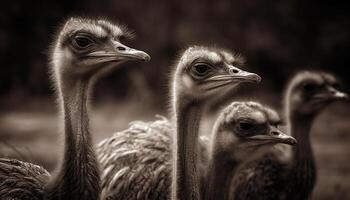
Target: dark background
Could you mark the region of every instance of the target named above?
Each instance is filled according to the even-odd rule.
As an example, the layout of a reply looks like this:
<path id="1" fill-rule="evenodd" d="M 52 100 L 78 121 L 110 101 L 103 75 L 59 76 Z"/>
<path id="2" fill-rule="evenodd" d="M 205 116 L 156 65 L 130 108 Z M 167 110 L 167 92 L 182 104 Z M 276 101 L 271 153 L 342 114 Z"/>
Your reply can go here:
<path id="1" fill-rule="evenodd" d="M 135 47 L 145 50 L 153 57 L 152 61 L 141 66 L 142 75 L 148 88 L 163 102 L 163 85 L 167 80 L 167 76 L 158 76 L 168 72 L 168 68 L 179 51 L 190 44 L 213 44 L 235 50 L 246 56 L 251 70 L 263 75 L 264 81 L 274 81 L 268 86 L 275 91 L 281 90 L 287 77 L 296 70 L 310 67 L 332 71 L 347 82 L 348 45 L 350 44 L 350 34 L 349 5 L 340 1 L 312 1 L 298 0 L 280 1 L 276 0 L 220 1 L 166 1 L 160 0 L 138 1 L 134 0 L 122 1 L 109 0 L 97 1 L 24 1 L 12 0 L 5 6 L 1 6 L 0 23 L 0 53 L 2 69 L 0 76 L 0 97 L 7 97 L 12 95 L 35 96 L 46 95 L 51 92 L 47 74 L 47 51 L 49 44 L 53 41 L 56 28 L 68 17 L 73 15 L 102 16 L 127 24 L 138 36 L 134 43 Z M 122 90 L 130 84 L 129 76 L 123 76 L 130 71 L 126 70 L 115 73 L 108 78 L 106 84 L 112 87 L 114 96 L 123 97 L 133 90 Z"/>
<path id="2" fill-rule="evenodd" d="M 258 73 L 264 78 L 259 87 L 251 87 L 245 95 L 250 99 L 256 99 L 280 109 L 282 92 L 289 77 L 297 71 L 303 69 L 319 69 L 329 71 L 340 77 L 344 84 L 344 90 L 349 92 L 348 48 L 350 41 L 350 29 L 349 4 L 342 1 L 268 0 L 226 1 L 209 1 L 179 0 L 175 1 L 153 0 L 138 1 L 134 0 L 70 1 L 24 1 L 12 0 L 2 4 L 0 10 L 0 58 L 1 62 L 0 85 L 0 142 L 0 154 L 11 157 L 24 157 L 51 170 L 55 165 L 61 149 L 57 136 L 58 132 L 55 102 L 48 75 L 48 49 L 60 24 L 70 16 L 82 15 L 87 16 L 105 16 L 114 21 L 123 23 L 136 32 L 137 38 L 127 45 L 146 51 L 153 57 L 149 63 L 128 63 L 126 67 L 99 81 L 94 97 L 92 128 L 96 133 L 95 137 L 97 141 L 127 126 L 128 122 L 138 119 L 153 120 L 156 113 L 165 114 L 168 102 L 167 88 L 169 73 L 176 57 L 181 50 L 192 44 L 214 45 L 231 49 L 241 53 L 248 59 L 247 70 Z M 349 158 L 350 126 L 345 123 L 349 121 L 349 104 L 337 102 L 320 115 L 313 130 L 313 143 L 319 168 L 319 180 L 313 199 L 350 199 L 350 169 Z M 217 108 L 222 106 L 222 102 L 218 102 L 204 121 L 204 127 L 210 128 Z"/>

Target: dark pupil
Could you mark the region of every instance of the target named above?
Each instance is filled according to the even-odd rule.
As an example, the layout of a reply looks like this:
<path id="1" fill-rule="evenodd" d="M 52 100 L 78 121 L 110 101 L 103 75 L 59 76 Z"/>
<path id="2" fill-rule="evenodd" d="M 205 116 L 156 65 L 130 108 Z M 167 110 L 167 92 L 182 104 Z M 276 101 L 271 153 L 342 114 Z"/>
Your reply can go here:
<path id="1" fill-rule="evenodd" d="M 254 126 L 252 124 L 248 123 L 241 122 L 240 124 L 240 128 L 243 130 L 248 130 L 252 128 Z"/>
<path id="2" fill-rule="evenodd" d="M 196 65 L 195 68 L 196 72 L 198 72 L 198 74 L 204 74 L 208 71 L 209 67 L 205 65 Z"/>
<path id="3" fill-rule="evenodd" d="M 84 37 L 76 37 L 75 40 L 79 47 L 86 47 L 90 44 L 90 40 Z"/>
<path id="4" fill-rule="evenodd" d="M 313 84 L 308 84 L 304 85 L 304 90 L 309 92 L 314 91 L 317 87 L 317 85 Z"/>

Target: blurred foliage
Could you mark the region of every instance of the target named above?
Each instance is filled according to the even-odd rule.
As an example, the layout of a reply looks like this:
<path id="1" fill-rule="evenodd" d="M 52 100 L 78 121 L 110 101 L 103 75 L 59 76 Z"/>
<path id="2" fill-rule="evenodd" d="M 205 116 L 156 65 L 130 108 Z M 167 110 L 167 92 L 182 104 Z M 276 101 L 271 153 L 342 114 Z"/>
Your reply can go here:
<path id="1" fill-rule="evenodd" d="M 103 16 L 128 25 L 138 36 L 134 42 L 128 45 L 147 51 L 152 57 L 152 61 L 148 63 L 130 63 L 128 67 L 115 73 L 100 83 L 99 93 L 109 94 L 119 97 L 126 97 L 137 94 L 143 97 L 164 101 L 167 95 L 161 95 L 167 85 L 170 68 L 179 52 L 190 44 L 206 44 L 229 48 L 240 52 L 247 57 L 249 70 L 260 73 L 264 79 L 266 87 L 276 91 L 281 89 L 287 77 L 296 70 L 311 67 L 331 71 L 342 77 L 348 83 L 346 65 L 349 61 L 347 45 L 350 41 L 349 2 L 338 1 L 290 0 L 285 1 L 271 0 L 260 1 L 256 0 L 239 1 L 235 0 L 211 1 L 179 0 L 175 1 L 153 0 L 139 1 L 135 0 L 119 1 L 114 0 L 86 1 L 81 0 L 71 1 L 26 1 L 12 0 L 1 6 L 0 19 L 0 57 L 2 64 L 0 76 L 0 96 L 7 97 L 15 96 L 17 100 L 25 98 L 29 95 L 46 95 L 50 93 L 50 85 L 47 73 L 48 69 L 47 52 L 49 45 L 54 39 L 55 30 L 66 18 L 73 15 L 96 16 Z"/>

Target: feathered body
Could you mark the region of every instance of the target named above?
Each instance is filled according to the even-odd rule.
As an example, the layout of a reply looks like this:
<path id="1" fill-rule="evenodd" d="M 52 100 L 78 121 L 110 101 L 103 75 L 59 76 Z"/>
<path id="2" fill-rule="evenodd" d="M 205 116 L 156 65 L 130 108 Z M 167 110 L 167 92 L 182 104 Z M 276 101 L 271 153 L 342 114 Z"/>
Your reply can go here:
<path id="1" fill-rule="evenodd" d="M 172 169 L 171 162 L 171 157 L 172 135 L 174 129 L 172 125 L 164 116 L 162 119 L 150 122 L 146 122 L 136 121 L 132 123 L 128 129 L 116 133 L 111 137 L 100 142 L 97 147 L 97 151 L 98 159 L 103 170 L 102 177 L 102 199 L 169 199 L 171 188 L 171 173 Z"/>
<path id="2" fill-rule="evenodd" d="M 42 167 L 34 164 L 13 159 L 9 159 L 1 158 L 0 161 L 0 199 L 10 199 L 33 200 L 39 200 L 44 199 L 44 195 L 45 195 L 43 187 L 47 182 L 50 178 L 50 174 Z"/>
<path id="3" fill-rule="evenodd" d="M 174 132 L 174 127 L 170 120 L 160 115 L 160 119 L 148 122 L 139 121 L 131 122 L 129 128 L 123 131 L 114 133 L 113 136 L 100 142 L 97 147 L 96 151 L 100 165 L 103 170 L 102 179 L 102 199 L 156 199 L 163 200 L 170 199 L 171 186 L 172 158 L 172 135 Z M 201 178 L 204 179 L 204 172 L 208 158 L 208 137 L 202 136 L 199 141 L 199 169 Z"/>
<path id="4" fill-rule="evenodd" d="M 256 199 L 266 200 L 270 200 L 288 199 L 288 195 L 292 189 L 290 182 L 290 173 L 293 168 L 287 164 L 289 163 L 279 162 L 279 156 L 274 153 L 269 152 L 257 161 L 248 164 L 242 167 L 236 175 L 233 182 L 231 186 L 231 190 L 229 199 L 251 200 Z"/>

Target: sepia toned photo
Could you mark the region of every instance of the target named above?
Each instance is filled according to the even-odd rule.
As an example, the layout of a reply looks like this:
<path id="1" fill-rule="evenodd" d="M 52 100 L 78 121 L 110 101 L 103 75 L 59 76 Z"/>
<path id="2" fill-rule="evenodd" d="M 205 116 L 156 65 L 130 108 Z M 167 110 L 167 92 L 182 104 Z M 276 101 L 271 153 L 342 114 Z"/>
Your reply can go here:
<path id="1" fill-rule="evenodd" d="M 0 200 L 336 200 L 350 200 L 350 81 L 348 68 L 350 36 L 349 3 L 340 1 L 328 2 L 292 0 L 283 1 L 233 0 L 204 1 L 186 0 L 124 0 L 31 1 L 14 0 L 2 5 L 0 9 L 0 59 L 2 63 L 0 78 Z"/>

